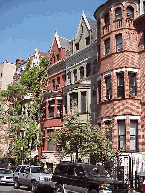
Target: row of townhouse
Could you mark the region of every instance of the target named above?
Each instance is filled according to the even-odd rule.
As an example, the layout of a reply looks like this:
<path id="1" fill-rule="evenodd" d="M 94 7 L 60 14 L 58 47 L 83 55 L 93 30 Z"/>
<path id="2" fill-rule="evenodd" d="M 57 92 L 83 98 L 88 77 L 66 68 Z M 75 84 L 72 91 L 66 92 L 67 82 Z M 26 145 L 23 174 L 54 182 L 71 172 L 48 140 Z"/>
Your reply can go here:
<path id="1" fill-rule="evenodd" d="M 115 124 L 110 132 L 110 137 L 113 143 L 113 148 L 123 149 L 123 152 L 119 159 L 119 166 L 123 180 L 129 180 L 131 176 L 135 176 L 135 172 L 144 177 L 145 169 L 145 52 L 145 32 L 144 1 L 133 0 L 125 1 L 121 0 L 117 1 L 109 0 L 95 11 L 94 15 L 96 22 L 86 17 L 83 9 L 83 11 L 74 40 L 67 40 L 58 36 L 56 30 L 50 51 L 51 66 L 49 68 L 49 75 L 50 75 L 48 92 L 45 95 L 44 105 L 46 106 L 46 116 L 42 124 L 42 128 L 44 132 L 43 146 L 39 151 L 39 158 L 49 167 L 53 167 L 61 160 L 70 160 L 70 157 L 60 157 L 57 147 L 50 141 L 45 140 L 50 132 L 54 132 L 63 126 L 62 116 L 69 110 L 81 112 L 81 119 L 85 121 L 90 120 L 92 124 L 97 124 L 104 130 L 106 125 L 113 119 Z"/>
<path id="2" fill-rule="evenodd" d="M 135 176 L 136 173 L 144 178 L 145 171 L 145 27 L 144 0 L 131 0 L 127 1 L 123 0 L 108 0 L 106 3 L 97 8 L 94 14 L 96 21 L 90 19 L 86 17 L 84 10 L 81 17 L 75 38 L 72 40 L 68 40 L 59 36 L 55 30 L 55 32 L 51 47 L 49 52 L 51 64 L 48 68 L 49 78 L 47 83 L 48 87 L 44 93 L 44 97 L 43 106 L 46 112 L 40 124 L 41 128 L 44 133 L 43 142 L 43 147 L 38 150 L 39 159 L 49 167 L 54 168 L 57 163 L 61 160 L 70 160 L 70 157 L 61 157 L 55 144 L 51 141 L 46 140 L 49 132 L 54 132 L 63 126 L 63 116 L 69 111 L 77 111 L 81 113 L 81 119 L 85 121 L 89 120 L 94 124 L 98 124 L 104 132 L 105 126 L 114 120 L 114 125 L 110 132 L 110 138 L 113 143 L 113 147 L 119 149 L 123 148 L 123 152 L 119 159 L 118 166 L 122 175 L 122 180 L 132 180 L 130 176 Z M 26 66 L 27 62 L 17 59 L 16 64 L 16 71 L 14 75 L 15 82 L 19 80 L 21 72 Z M 34 54 L 30 57 L 31 67 L 38 65 L 41 57 L 48 55 L 35 49 Z M 31 102 L 31 97 L 28 95 L 24 101 L 23 112 L 27 115 L 27 103 Z M 33 155 L 34 156 L 38 153 L 35 151 Z"/>

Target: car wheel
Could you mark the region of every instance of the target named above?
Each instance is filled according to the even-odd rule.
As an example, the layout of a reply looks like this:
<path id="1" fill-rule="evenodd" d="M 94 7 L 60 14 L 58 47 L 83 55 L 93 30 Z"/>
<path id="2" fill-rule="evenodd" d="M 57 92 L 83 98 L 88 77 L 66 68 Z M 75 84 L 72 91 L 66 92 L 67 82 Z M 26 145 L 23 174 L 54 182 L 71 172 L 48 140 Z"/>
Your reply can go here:
<path id="1" fill-rule="evenodd" d="M 64 193 L 64 192 L 63 188 L 61 184 L 60 184 L 56 186 L 55 193 Z"/>
<path id="2" fill-rule="evenodd" d="M 99 192 L 94 189 L 93 189 L 89 192 L 92 193 L 97 193 Z"/>
<path id="3" fill-rule="evenodd" d="M 18 189 L 20 186 L 20 184 L 16 181 L 14 181 L 14 189 Z"/>
<path id="4" fill-rule="evenodd" d="M 31 192 L 35 193 L 39 190 L 38 189 L 36 185 L 35 181 L 33 181 L 31 185 Z"/>

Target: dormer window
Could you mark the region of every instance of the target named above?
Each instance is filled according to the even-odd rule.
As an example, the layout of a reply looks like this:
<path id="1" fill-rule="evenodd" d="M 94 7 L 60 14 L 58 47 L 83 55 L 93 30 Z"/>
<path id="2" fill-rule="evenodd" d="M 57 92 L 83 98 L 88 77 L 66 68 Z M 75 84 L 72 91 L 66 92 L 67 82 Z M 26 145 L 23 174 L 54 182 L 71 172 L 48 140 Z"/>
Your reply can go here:
<path id="1" fill-rule="evenodd" d="M 127 7 L 127 17 L 131 17 L 134 18 L 134 11 L 133 7 L 129 6 L 131 7 Z"/>
<path id="2" fill-rule="evenodd" d="M 104 20 L 105 21 L 105 25 L 109 23 L 110 23 L 110 18 L 109 13 L 106 13 Z"/>
<path id="3" fill-rule="evenodd" d="M 122 17 L 121 8 L 120 7 L 116 9 L 115 14 L 115 19 L 118 20 L 116 19 L 121 19 Z"/>
<path id="4" fill-rule="evenodd" d="M 81 24 L 81 32 L 83 35 L 83 24 Z"/>
<path id="5" fill-rule="evenodd" d="M 90 44 L 90 37 L 89 35 L 86 39 L 86 46 Z"/>
<path id="6" fill-rule="evenodd" d="M 76 43 L 75 46 L 76 47 L 76 51 L 80 50 L 79 49 L 79 43 Z"/>

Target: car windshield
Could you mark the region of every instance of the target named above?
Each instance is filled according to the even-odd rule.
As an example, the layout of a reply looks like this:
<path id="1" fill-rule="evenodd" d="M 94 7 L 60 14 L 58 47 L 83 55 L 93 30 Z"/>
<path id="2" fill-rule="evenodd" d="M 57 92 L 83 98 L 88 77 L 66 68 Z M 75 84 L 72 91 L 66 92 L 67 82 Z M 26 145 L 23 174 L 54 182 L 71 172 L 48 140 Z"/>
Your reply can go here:
<path id="1" fill-rule="evenodd" d="M 0 174 L 4 174 L 5 173 L 5 169 L 0 169 Z"/>
<path id="2" fill-rule="evenodd" d="M 99 166 L 85 166 L 86 171 L 89 176 L 97 177 L 101 177 L 106 176 L 104 177 L 109 177 L 109 175 L 107 171 L 103 168 Z"/>
<path id="3" fill-rule="evenodd" d="M 40 173 L 51 174 L 51 173 L 47 168 L 41 167 L 32 167 L 31 171 L 33 172 L 31 173 Z"/>

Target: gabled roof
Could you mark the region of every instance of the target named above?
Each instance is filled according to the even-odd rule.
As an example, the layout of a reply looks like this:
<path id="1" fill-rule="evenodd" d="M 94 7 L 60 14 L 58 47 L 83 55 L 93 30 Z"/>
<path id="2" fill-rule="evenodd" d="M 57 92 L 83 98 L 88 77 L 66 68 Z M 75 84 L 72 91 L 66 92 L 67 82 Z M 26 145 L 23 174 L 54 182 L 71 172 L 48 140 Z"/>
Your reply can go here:
<path id="1" fill-rule="evenodd" d="M 76 37 L 79 31 L 79 29 L 81 25 L 82 20 L 84 20 L 86 25 L 88 29 L 89 30 L 93 29 L 97 29 L 97 25 L 96 21 L 92 20 L 87 17 L 86 18 L 85 11 L 84 9 L 79 23 L 78 29 L 76 35 Z"/>
<path id="2" fill-rule="evenodd" d="M 97 24 L 96 21 L 89 19 L 91 18 L 86 17 L 90 26 L 91 29 L 96 29 L 97 28 Z"/>
<path id="3" fill-rule="evenodd" d="M 55 32 L 52 44 L 50 49 L 50 51 L 52 47 L 55 39 L 56 39 L 58 47 L 59 48 L 64 48 L 66 50 L 70 50 L 70 42 L 71 40 L 66 39 L 62 37 L 58 36 L 57 31 L 56 29 Z"/>

